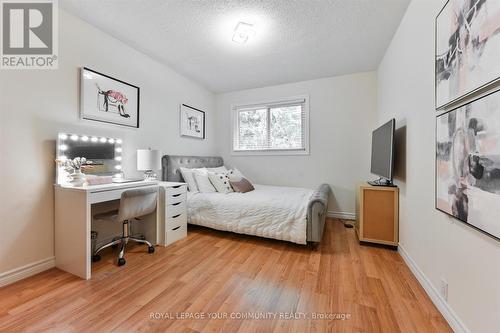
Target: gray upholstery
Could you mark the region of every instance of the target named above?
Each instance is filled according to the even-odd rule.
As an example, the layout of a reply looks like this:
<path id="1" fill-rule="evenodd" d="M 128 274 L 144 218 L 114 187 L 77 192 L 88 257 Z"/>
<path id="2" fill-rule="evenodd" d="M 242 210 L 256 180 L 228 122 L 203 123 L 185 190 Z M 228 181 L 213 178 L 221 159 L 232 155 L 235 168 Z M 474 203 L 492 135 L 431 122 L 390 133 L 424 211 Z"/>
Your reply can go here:
<path id="1" fill-rule="evenodd" d="M 129 190 L 122 192 L 121 197 L 120 204 L 117 217 L 118 221 L 123 221 L 130 220 L 134 218 L 143 216 L 151 213 L 156 210 L 158 189 L 155 185 L 154 187 L 150 187 L 140 188 Z"/>
<path id="2" fill-rule="evenodd" d="M 329 184 L 322 184 L 312 195 L 308 204 L 307 223 L 307 241 L 317 243 L 321 241 L 323 233 L 330 190 Z M 223 166 L 223 161 L 222 157 L 200 156 L 175 156 L 165 155 L 162 159 L 162 180 L 178 182 L 183 180 L 182 176 L 180 172 L 180 167 L 192 168 L 211 167 L 216 167 Z"/>
<path id="3" fill-rule="evenodd" d="M 319 242 L 321 241 L 324 228 L 324 224 L 326 219 L 326 213 L 328 204 L 328 200 L 330 191 L 330 186 L 327 184 L 322 184 L 313 194 L 310 199 L 308 206 L 308 210 L 307 219 L 312 222 L 307 224 L 307 240 L 313 242 Z"/>
<path id="4" fill-rule="evenodd" d="M 92 260 L 96 261 L 100 260 L 99 252 L 104 249 L 119 244 L 121 245 L 118 257 L 118 266 L 125 265 L 125 248 L 128 242 L 131 241 L 147 245 L 149 254 L 154 252 L 154 246 L 146 239 L 131 236 L 130 227 L 131 221 L 139 217 L 152 213 L 156 210 L 158 190 L 158 186 L 149 186 L 123 191 L 121 194 L 119 209 L 111 212 L 95 215 L 94 219 L 108 220 L 112 222 L 118 222 L 122 223 L 122 228 L 123 232 L 121 237 L 116 238 L 94 250 L 93 251 Z"/>
<path id="5" fill-rule="evenodd" d="M 224 166 L 222 157 L 198 156 L 183 156 L 165 155 L 162 159 L 162 180 L 165 181 L 180 182 L 184 181 L 180 172 L 180 167 L 191 168 L 214 167 Z"/>

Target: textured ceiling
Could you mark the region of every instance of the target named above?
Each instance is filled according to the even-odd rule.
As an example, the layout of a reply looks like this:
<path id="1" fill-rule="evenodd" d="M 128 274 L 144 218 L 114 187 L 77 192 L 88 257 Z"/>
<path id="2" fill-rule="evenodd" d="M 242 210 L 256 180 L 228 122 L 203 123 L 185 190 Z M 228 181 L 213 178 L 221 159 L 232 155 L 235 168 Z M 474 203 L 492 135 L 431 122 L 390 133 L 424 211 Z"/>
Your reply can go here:
<path id="1" fill-rule="evenodd" d="M 376 69 L 408 5 L 408 0 L 195 0 L 59 0 L 63 8 L 93 25 L 171 67 L 217 93 L 331 76 Z M 247 44 L 235 44 L 232 40 L 233 29 L 240 20 L 254 25 L 257 33 Z"/>

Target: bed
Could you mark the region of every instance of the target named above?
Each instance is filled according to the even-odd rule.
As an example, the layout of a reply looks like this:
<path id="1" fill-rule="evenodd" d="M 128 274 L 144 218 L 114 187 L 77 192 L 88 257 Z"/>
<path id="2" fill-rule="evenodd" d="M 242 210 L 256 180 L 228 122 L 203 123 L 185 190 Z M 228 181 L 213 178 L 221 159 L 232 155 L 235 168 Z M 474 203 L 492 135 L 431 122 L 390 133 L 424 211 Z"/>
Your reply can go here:
<path id="1" fill-rule="evenodd" d="M 255 184 L 255 190 L 247 193 L 188 193 L 187 203 L 188 223 L 209 227 L 214 229 L 288 241 L 300 244 L 313 243 L 319 243 L 322 238 L 330 189 L 329 184 L 323 184 L 315 190 L 301 188 L 261 185 Z M 199 168 L 203 167 L 212 168 L 224 165 L 222 157 L 212 156 L 181 156 L 165 155 L 162 159 L 162 180 L 178 182 L 183 180 L 179 167 L 192 168 Z"/>

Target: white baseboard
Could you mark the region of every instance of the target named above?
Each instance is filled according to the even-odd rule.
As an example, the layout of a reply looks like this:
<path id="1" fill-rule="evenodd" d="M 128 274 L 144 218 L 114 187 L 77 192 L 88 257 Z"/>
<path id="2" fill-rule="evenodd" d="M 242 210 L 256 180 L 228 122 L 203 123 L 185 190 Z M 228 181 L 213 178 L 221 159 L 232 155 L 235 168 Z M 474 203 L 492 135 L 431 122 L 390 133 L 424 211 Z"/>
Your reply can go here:
<path id="1" fill-rule="evenodd" d="M 454 332 L 466 333 L 470 332 L 462 321 L 449 305 L 447 302 L 433 285 L 409 254 L 400 243 L 398 247 L 398 252 L 426 292 L 427 294 L 446 320 Z"/>
<path id="2" fill-rule="evenodd" d="M 35 262 L 29 264 L 0 274 L 0 287 L 2 287 L 15 282 L 36 274 L 49 269 L 55 267 L 55 257 L 51 257 Z"/>
<path id="3" fill-rule="evenodd" d="M 345 212 L 340 212 L 328 211 L 327 213 L 327 217 L 332 218 L 342 219 L 351 220 L 356 220 L 356 216 L 355 213 Z"/>

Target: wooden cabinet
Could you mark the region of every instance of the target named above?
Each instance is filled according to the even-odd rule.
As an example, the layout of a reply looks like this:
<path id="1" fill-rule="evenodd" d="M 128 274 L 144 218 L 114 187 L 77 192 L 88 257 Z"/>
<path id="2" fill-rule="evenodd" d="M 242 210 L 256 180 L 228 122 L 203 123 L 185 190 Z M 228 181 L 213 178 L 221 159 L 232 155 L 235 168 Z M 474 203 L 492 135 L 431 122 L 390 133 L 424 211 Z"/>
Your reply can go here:
<path id="1" fill-rule="evenodd" d="M 358 186 L 356 201 L 356 232 L 360 241 L 394 246 L 398 246 L 399 202 L 399 191 L 397 187 L 372 186 L 368 184 Z"/>

